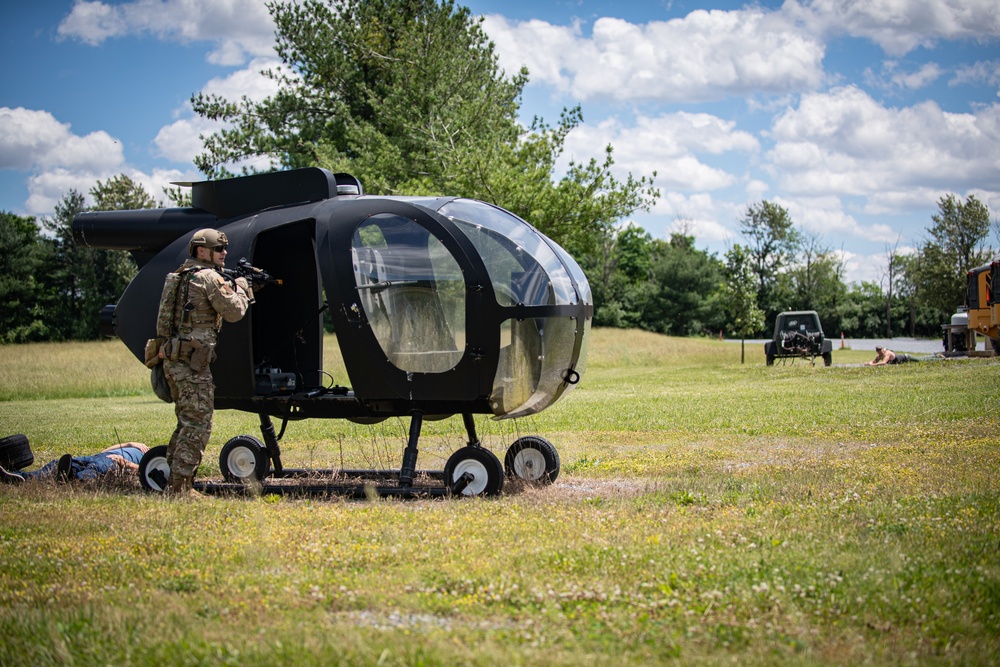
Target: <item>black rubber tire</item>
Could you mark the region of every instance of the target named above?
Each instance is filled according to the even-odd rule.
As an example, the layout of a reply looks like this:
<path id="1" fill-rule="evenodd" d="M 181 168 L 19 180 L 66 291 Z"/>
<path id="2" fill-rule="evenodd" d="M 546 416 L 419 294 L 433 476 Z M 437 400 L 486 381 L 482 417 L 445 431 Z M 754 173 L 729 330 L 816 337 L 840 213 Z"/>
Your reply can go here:
<path id="1" fill-rule="evenodd" d="M 138 472 L 140 484 L 146 491 L 161 493 L 168 491 L 170 472 L 167 462 L 167 445 L 161 445 L 149 449 L 140 460 Z"/>
<path id="2" fill-rule="evenodd" d="M 772 366 L 774 365 L 775 357 L 774 355 L 767 355 L 766 358 L 766 365 L 768 366 Z"/>
<path id="3" fill-rule="evenodd" d="M 822 355 L 824 363 L 824 365 L 828 367 L 831 366 L 832 362 L 832 354 L 831 352 L 827 352 Z"/>
<path id="4" fill-rule="evenodd" d="M 219 463 L 220 470 L 224 478 L 228 482 L 244 483 L 249 482 L 260 482 L 267 476 L 270 470 L 270 461 L 264 444 L 258 439 L 249 435 L 240 435 L 232 438 L 225 444 L 220 454 Z"/>
<path id="5" fill-rule="evenodd" d="M 16 434 L 0 439 L 0 466 L 11 472 L 18 471 L 28 467 L 34 463 L 34 457 L 28 439 L 24 434 Z"/>
<path id="6" fill-rule="evenodd" d="M 545 485 L 550 484 L 555 481 L 559 474 L 561 467 L 560 458 L 554 446 L 547 439 L 537 436 L 526 436 L 518 439 L 508 448 L 504 462 L 507 478 L 519 478 L 527 482 Z"/>
<path id="7" fill-rule="evenodd" d="M 459 492 L 465 496 L 492 496 L 499 495 L 503 489 L 504 479 L 503 467 L 499 459 L 490 451 L 481 447 L 466 446 L 453 453 L 446 463 L 444 469 L 444 483 L 450 490 L 465 472 L 470 472 L 475 479 Z"/>

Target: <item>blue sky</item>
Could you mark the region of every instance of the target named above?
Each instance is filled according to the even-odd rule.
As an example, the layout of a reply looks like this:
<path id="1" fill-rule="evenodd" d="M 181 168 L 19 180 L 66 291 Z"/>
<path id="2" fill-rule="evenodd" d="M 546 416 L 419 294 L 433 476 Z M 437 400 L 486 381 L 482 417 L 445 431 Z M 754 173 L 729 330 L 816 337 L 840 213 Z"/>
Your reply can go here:
<path id="1" fill-rule="evenodd" d="M 749 204 L 768 198 L 786 207 L 801 230 L 821 246 L 843 254 L 849 281 L 881 280 L 887 249 L 907 252 L 923 241 L 938 199 L 948 193 L 977 196 L 1000 219 L 1000 16 L 995 0 L 805 0 L 753 3 L 726 2 L 557 0 L 553 2 L 478 0 L 464 3 L 480 16 L 508 72 L 526 64 L 531 74 L 521 109 L 524 122 L 539 114 L 554 123 L 564 107 L 581 105 L 585 122 L 567 139 L 567 155 L 583 161 L 614 145 L 617 174 L 652 175 L 662 194 L 651 211 L 631 218 L 658 239 L 680 230 L 695 236 L 697 246 L 720 254 L 739 240 L 738 222 Z M 260 0 L 135 0 L 131 2 L 9 2 L 0 12 L 0 176 L 0 210 L 44 217 L 71 187 L 85 194 L 97 182 L 125 172 L 158 198 L 169 181 L 201 179 L 191 160 L 201 150 L 198 135 L 218 129 L 192 114 L 188 99 L 198 91 L 259 98 L 273 92 L 258 71 L 273 64 L 273 24 Z"/>

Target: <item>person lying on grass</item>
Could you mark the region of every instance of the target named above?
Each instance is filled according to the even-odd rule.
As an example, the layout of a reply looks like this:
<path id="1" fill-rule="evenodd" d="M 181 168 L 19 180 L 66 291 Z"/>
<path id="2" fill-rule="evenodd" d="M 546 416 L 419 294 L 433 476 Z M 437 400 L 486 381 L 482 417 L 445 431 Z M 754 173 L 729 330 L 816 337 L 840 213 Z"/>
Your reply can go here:
<path id="1" fill-rule="evenodd" d="M 916 358 L 906 354 L 898 354 L 889 349 L 879 346 L 875 346 L 876 356 L 873 360 L 865 363 L 866 366 L 890 365 L 918 361 Z"/>
<path id="2" fill-rule="evenodd" d="M 11 472 L 0 466 L 0 483 L 20 484 L 29 479 L 46 479 L 54 476 L 59 481 L 81 480 L 80 481 L 96 480 L 114 472 L 121 471 L 130 473 L 138 471 L 138 465 L 142 457 L 149 449 L 144 443 L 130 442 L 111 446 L 94 455 L 75 457 L 66 453 L 56 461 L 52 461 L 36 471 L 28 472 Z"/>

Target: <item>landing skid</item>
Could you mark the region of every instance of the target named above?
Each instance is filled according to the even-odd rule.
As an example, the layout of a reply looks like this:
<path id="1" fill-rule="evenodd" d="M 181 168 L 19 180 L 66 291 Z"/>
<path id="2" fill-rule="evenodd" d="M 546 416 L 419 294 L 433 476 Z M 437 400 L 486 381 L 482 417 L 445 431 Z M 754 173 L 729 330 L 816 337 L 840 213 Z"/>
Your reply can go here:
<path id="1" fill-rule="evenodd" d="M 493 496 L 501 494 L 506 478 L 517 478 L 529 483 L 548 484 L 555 480 L 561 463 L 555 449 L 546 439 L 535 436 L 521 437 L 510 446 L 503 463 L 479 441 L 471 412 L 462 415 L 468 438 L 467 445 L 452 453 L 442 470 L 417 470 L 418 444 L 424 416 L 417 411 L 410 416 L 409 436 L 399 470 L 288 469 L 282 465 L 279 441 L 284 429 L 277 433 L 269 415 L 260 412 L 262 441 L 250 435 L 236 436 L 226 443 L 220 455 L 220 468 L 225 482 L 205 481 L 195 482 L 194 488 L 206 494 L 255 494 L 301 496 L 319 495 L 355 498 L 385 497 L 408 498 L 449 496 Z M 166 457 L 166 445 L 149 449 L 139 465 L 140 483 L 146 490 L 160 492 L 168 491 L 169 469 Z"/>

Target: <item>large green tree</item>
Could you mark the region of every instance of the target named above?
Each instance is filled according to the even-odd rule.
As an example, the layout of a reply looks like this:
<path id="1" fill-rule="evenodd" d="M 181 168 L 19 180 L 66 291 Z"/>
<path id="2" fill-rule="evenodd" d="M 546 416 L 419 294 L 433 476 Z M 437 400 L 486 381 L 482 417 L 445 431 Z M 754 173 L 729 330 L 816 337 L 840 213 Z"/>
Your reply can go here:
<path id="1" fill-rule="evenodd" d="M 741 363 L 745 363 L 745 338 L 763 329 L 765 324 L 765 313 L 757 306 L 758 295 L 755 283 L 756 276 L 753 253 L 743 246 L 736 244 L 726 252 L 726 260 L 724 276 L 724 282 L 721 286 L 722 303 L 724 304 L 729 323 L 729 329 L 741 339 Z"/>
<path id="2" fill-rule="evenodd" d="M 506 207 L 574 250 L 582 250 L 636 209 L 647 208 L 657 193 L 646 178 L 618 180 L 610 173 L 613 162 L 610 146 L 603 159 L 571 164 L 557 184 L 553 176 L 567 134 L 583 120 L 579 109 L 567 110 L 554 128 L 538 118 L 526 129 L 516 120 L 527 70 L 508 76 L 499 68 L 494 48 L 470 11 L 447 0 L 309 0 L 268 4 L 276 26 L 276 51 L 284 66 L 264 73 L 276 83 L 279 91 L 263 101 L 196 95 L 191 102 L 198 115 L 225 122 L 228 128 L 204 138 L 204 151 L 195 162 L 210 177 L 225 176 L 234 165 L 265 157 L 271 168 L 317 166 L 353 173 L 372 194 L 452 194 L 478 198 Z"/>
<path id="3" fill-rule="evenodd" d="M 56 206 L 54 217 L 43 220 L 43 224 L 51 235 L 53 251 L 48 269 L 44 274 L 46 319 L 53 339 L 91 339 L 99 337 L 99 314 L 104 305 L 116 302 L 136 271 L 135 263 L 127 252 L 89 248 L 78 245 L 73 238 L 72 223 L 76 215 L 87 210 L 83 195 L 72 189 Z M 93 210 L 128 210 L 157 207 L 157 204 L 141 185 L 124 175 L 118 175 L 104 182 L 100 181 L 89 191 L 95 202 Z"/>
<path id="4" fill-rule="evenodd" d="M 768 321 L 788 306 L 780 302 L 779 280 L 782 273 L 794 262 L 802 241 L 801 233 L 796 229 L 787 210 L 778 204 L 765 200 L 749 205 L 740 221 L 739 230 L 747 242 L 744 249 L 757 283 L 758 306 L 764 313 Z"/>
<path id="5" fill-rule="evenodd" d="M 581 255 L 581 265 L 588 277 L 594 294 L 595 306 L 594 325 L 624 328 L 641 326 L 643 315 L 641 311 L 645 293 L 648 289 L 649 273 L 653 243 L 651 236 L 643 228 L 629 224 L 600 237 L 600 242 Z"/>
<path id="6" fill-rule="evenodd" d="M 918 262 L 914 273 L 920 300 L 938 312 L 942 322 L 959 305 L 965 303 L 966 277 L 968 271 L 988 261 L 990 253 L 986 246 L 990 223 L 988 207 L 971 194 L 964 202 L 952 194 L 948 194 L 938 201 L 939 212 L 932 216 L 933 223 L 928 229 L 929 239 L 920 249 Z"/>
<path id="7" fill-rule="evenodd" d="M 51 246 L 40 235 L 38 226 L 33 217 L 23 217 L 4 211 L 0 211 L 0 343 L 17 343 L 49 339 L 49 330 L 44 321 L 44 311 L 41 307 L 42 285 L 40 280 Z"/>
<path id="8" fill-rule="evenodd" d="M 279 86 L 276 94 L 258 103 L 247 98 L 235 102 L 216 96 L 196 95 L 192 100 L 196 113 L 232 124 L 230 128 L 205 138 L 205 151 L 195 162 L 209 177 L 224 175 L 227 165 L 251 158 L 268 157 L 274 167 L 304 167 L 324 163 L 356 174 L 371 193 L 392 194 L 431 190 L 449 170 L 471 157 L 477 148 L 512 141 L 518 134 L 516 119 L 520 94 L 527 78 L 523 72 L 507 79 L 499 69 L 490 41 L 467 8 L 426 0 L 303 1 L 267 3 L 276 26 L 276 51 L 285 67 L 263 72 Z"/>
<path id="9" fill-rule="evenodd" d="M 780 291 L 781 297 L 787 302 L 786 306 L 793 310 L 816 310 L 820 317 L 824 330 L 828 336 L 838 335 L 843 331 L 840 316 L 840 310 L 847 297 L 848 288 L 844 281 L 845 266 L 839 255 L 830 248 L 824 245 L 820 237 L 815 235 L 803 235 L 799 253 L 794 262 L 782 276 L 783 287 Z"/>
<path id="10" fill-rule="evenodd" d="M 644 295 L 642 323 L 643 328 L 668 334 L 682 336 L 714 333 L 726 325 L 720 304 L 719 287 L 723 280 L 723 264 L 714 255 L 694 247 L 694 237 L 681 233 L 673 233 L 668 241 L 654 241 L 650 271 L 650 288 Z"/>

